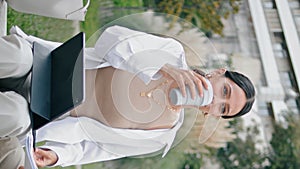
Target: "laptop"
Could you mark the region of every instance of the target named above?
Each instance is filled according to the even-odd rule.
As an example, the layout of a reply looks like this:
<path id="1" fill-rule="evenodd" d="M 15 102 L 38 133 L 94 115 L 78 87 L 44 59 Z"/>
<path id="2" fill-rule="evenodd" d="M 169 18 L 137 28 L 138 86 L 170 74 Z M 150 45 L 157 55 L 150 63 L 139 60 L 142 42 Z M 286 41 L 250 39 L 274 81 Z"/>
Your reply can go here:
<path id="1" fill-rule="evenodd" d="M 81 32 L 60 46 L 53 50 L 50 49 L 37 42 L 34 42 L 33 47 L 33 61 L 30 97 L 30 107 L 32 122 L 32 126 L 33 130 L 36 130 L 59 117 L 82 103 L 84 99 L 84 57 L 85 35 Z"/>

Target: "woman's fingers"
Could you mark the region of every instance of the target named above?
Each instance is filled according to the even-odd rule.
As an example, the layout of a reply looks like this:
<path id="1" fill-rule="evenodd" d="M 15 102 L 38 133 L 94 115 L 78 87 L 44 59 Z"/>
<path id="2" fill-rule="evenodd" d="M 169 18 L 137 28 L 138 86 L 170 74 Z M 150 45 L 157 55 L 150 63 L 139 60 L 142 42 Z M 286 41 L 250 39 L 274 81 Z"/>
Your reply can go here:
<path id="1" fill-rule="evenodd" d="M 34 157 L 36 165 L 39 167 L 45 167 L 46 166 L 44 161 L 44 157 L 41 153 L 40 149 L 36 149 L 34 153 Z"/>
<path id="2" fill-rule="evenodd" d="M 208 85 L 206 81 L 206 78 L 203 76 L 195 72 L 193 72 L 196 77 L 201 81 L 202 87 L 203 85 L 205 89 L 208 89 Z"/>
<path id="3" fill-rule="evenodd" d="M 178 85 L 179 88 L 183 96 L 186 97 L 186 88 L 184 79 L 182 75 L 183 74 L 179 74 L 178 78 L 179 77 L 180 78 L 174 79 Z"/>
<path id="4" fill-rule="evenodd" d="M 57 155 L 53 151 L 49 150 L 45 150 L 43 149 L 37 148 L 35 152 L 34 151 L 34 155 L 35 161 L 38 167 L 44 167 L 50 165 L 52 165 L 56 163 L 58 159 Z"/>
<path id="5" fill-rule="evenodd" d="M 203 95 L 203 85 L 207 90 L 208 86 L 204 77 L 195 72 L 191 70 L 184 70 L 176 68 L 170 65 L 164 65 L 162 69 L 161 70 L 162 75 L 167 78 L 174 80 L 179 88 L 183 96 L 186 97 L 186 84 L 189 88 L 191 93 L 192 98 L 194 99 L 196 96 L 196 94 L 198 94 L 202 97 Z M 196 88 L 197 90 L 198 88 L 198 93 L 197 92 Z"/>
<path id="6" fill-rule="evenodd" d="M 197 77 L 194 79 L 197 79 L 195 82 L 197 86 L 199 93 L 200 97 L 203 97 L 203 87 L 206 89 L 208 89 L 208 85 L 206 81 L 205 77 L 202 77 L 204 76 L 197 74 L 199 73 L 193 72 L 195 77 Z"/>
<path id="7" fill-rule="evenodd" d="M 185 76 L 186 74 L 185 81 L 189 88 L 191 93 L 192 99 L 193 99 L 195 98 L 197 93 L 195 83 L 196 85 L 196 81 L 195 77 L 191 71 L 185 71 Z"/>

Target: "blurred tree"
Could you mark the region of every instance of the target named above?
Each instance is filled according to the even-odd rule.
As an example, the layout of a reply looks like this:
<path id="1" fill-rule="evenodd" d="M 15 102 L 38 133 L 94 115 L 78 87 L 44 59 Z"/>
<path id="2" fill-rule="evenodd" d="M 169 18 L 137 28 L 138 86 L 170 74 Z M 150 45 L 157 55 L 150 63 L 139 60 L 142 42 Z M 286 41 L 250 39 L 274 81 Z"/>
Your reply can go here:
<path id="1" fill-rule="evenodd" d="M 285 113 L 285 118 L 286 120 L 283 124 L 279 123 L 273 123 L 274 131 L 270 143 L 270 147 L 267 152 L 263 152 L 259 151 L 255 148 L 255 144 L 257 144 L 257 141 L 254 141 L 258 131 L 255 127 L 247 129 L 246 133 L 246 139 L 242 139 L 238 137 L 232 142 L 228 143 L 226 148 L 221 148 L 217 151 L 216 156 L 218 161 L 224 169 L 229 169 L 250 168 L 279 169 L 296 169 L 300 168 L 300 129 L 300 118 L 298 114 L 289 113 Z M 239 128 L 236 132 L 243 132 Z M 238 123 L 234 124 L 236 129 L 237 124 Z"/>
<path id="2" fill-rule="evenodd" d="M 299 130 L 300 126 L 300 122 L 299 115 L 297 114 L 287 113 L 286 118 L 285 116 L 286 121 L 286 125 L 282 125 L 277 123 L 274 124 L 274 131 L 275 131 L 272 135 L 272 139 L 270 143 L 272 147 L 272 150 L 270 150 L 270 155 L 269 153 L 268 157 L 270 164 L 271 165 L 265 168 L 270 169 L 277 169 L 281 168 L 290 169 L 300 168 L 300 132 Z M 287 127 L 282 127 L 285 126 Z"/>
<path id="3" fill-rule="evenodd" d="M 212 116 L 204 116 L 201 114 L 197 116 L 197 117 L 192 129 L 190 131 L 186 137 L 183 142 L 182 142 L 176 147 L 177 151 L 184 153 L 184 156 L 181 168 L 184 169 L 198 169 L 201 167 L 205 168 L 206 162 L 205 158 L 209 158 L 211 162 L 215 159 L 210 153 L 211 151 L 215 151 L 219 148 L 226 147 L 226 143 L 232 141 L 237 137 L 233 134 L 234 130 L 228 126 L 232 120 L 222 119 L 216 118 Z M 193 112 L 190 109 L 186 110 L 186 114 L 190 114 Z M 185 118 L 189 118 L 186 115 Z"/>
<path id="4" fill-rule="evenodd" d="M 185 154 L 184 158 L 184 162 L 183 162 L 181 167 L 179 168 L 182 169 L 200 169 L 202 165 L 203 161 L 202 163 L 202 159 L 200 153 L 194 154 L 188 153 L 186 154 Z"/>
<path id="5" fill-rule="evenodd" d="M 227 143 L 228 142 L 233 141 L 236 137 L 235 133 L 234 135 L 233 132 L 235 131 L 231 128 L 229 126 L 231 119 L 227 120 L 228 119 L 217 119 L 214 117 L 210 116 L 205 118 L 203 115 L 198 115 L 196 119 L 196 121 L 188 135 L 186 136 L 185 141 L 188 144 L 183 144 L 178 147 L 178 149 L 179 149 L 186 153 L 195 154 L 201 154 L 208 153 L 208 148 L 213 148 L 217 149 L 222 147 L 226 147 Z M 189 110 L 186 110 L 187 113 L 189 113 Z M 202 132 L 206 134 L 201 135 Z"/>
<path id="6" fill-rule="evenodd" d="M 235 128 L 236 133 L 237 137 L 233 141 L 228 143 L 226 148 L 221 148 L 216 152 L 216 156 L 217 160 L 224 169 L 241 169 L 239 168 L 247 169 L 260 168 L 264 168 L 265 163 L 266 159 L 265 154 L 259 150 L 256 149 L 255 145 L 258 141 L 255 137 L 259 132 L 259 130 L 255 127 L 251 128 L 247 128 L 245 132 L 246 136 L 247 137 L 243 138 L 239 137 L 238 133 L 242 132 L 243 128 L 240 128 L 241 124 L 235 118 L 234 122 L 231 127 Z"/>
<path id="7" fill-rule="evenodd" d="M 183 18 L 197 26 L 209 37 L 214 33 L 221 35 L 223 35 L 222 32 L 224 26 L 222 22 L 222 18 L 227 19 L 230 14 L 234 14 L 238 12 L 239 8 L 239 4 L 240 0 L 156 0 L 156 3 L 158 3 L 156 10 L 158 12 L 168 13 L 172 19 L 173 23 L 177 21 L 178 17 Z M 174 25 L 170 24 L 171 28 Z"/>

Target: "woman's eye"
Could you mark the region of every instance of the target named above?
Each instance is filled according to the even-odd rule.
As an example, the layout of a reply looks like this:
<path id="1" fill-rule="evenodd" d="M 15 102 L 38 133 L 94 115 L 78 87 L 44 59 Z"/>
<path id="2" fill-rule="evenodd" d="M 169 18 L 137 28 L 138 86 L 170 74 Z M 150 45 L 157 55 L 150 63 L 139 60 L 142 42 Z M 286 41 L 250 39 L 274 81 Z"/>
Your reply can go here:
<path id="1" fill-rule="evenodd" d="M 227 86 L 224 86 L 223 91 L 223 96 L 227 96 L 228 91 L 226 87 Z"/>
<path id="2" fill-rule="evenodd" d="M 221 114 L 224 115 L 225 113 L 225 103 L 221 104 Z"/>

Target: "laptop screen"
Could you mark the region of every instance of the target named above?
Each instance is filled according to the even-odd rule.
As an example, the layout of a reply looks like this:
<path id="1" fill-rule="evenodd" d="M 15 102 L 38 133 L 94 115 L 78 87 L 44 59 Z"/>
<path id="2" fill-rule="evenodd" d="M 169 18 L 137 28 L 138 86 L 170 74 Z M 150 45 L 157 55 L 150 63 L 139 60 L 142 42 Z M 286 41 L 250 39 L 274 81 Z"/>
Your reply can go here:
<path id="1" fill-rule="evenodd" d="M 70 110 L 79 104 L 80 104 L 83 99 L 84 80 L 83 77 L 84 72 L 83 67 L 83 47 L 84 45 L 83 36 L 77 35 L 72 40 L 67 43 L 65 43 L 53 51 L 51 52 L 52 60 L 51 83 L 51 118 L 55 118 L 59 116 L 63 113 Z"/>
<path id="2" fill-rule="evenodd" d="M 84 99 L 84 50 L 84 33 L 80 33 L 75 36 L 63 44 L 52 51 L 37 42 L 34 43 L 34 48 L 33 67 L 32 72 L 30 108 L 32 113 L 33 127 L 35 129 L 39 128 L 72 109 L 82 103 Z"/>

